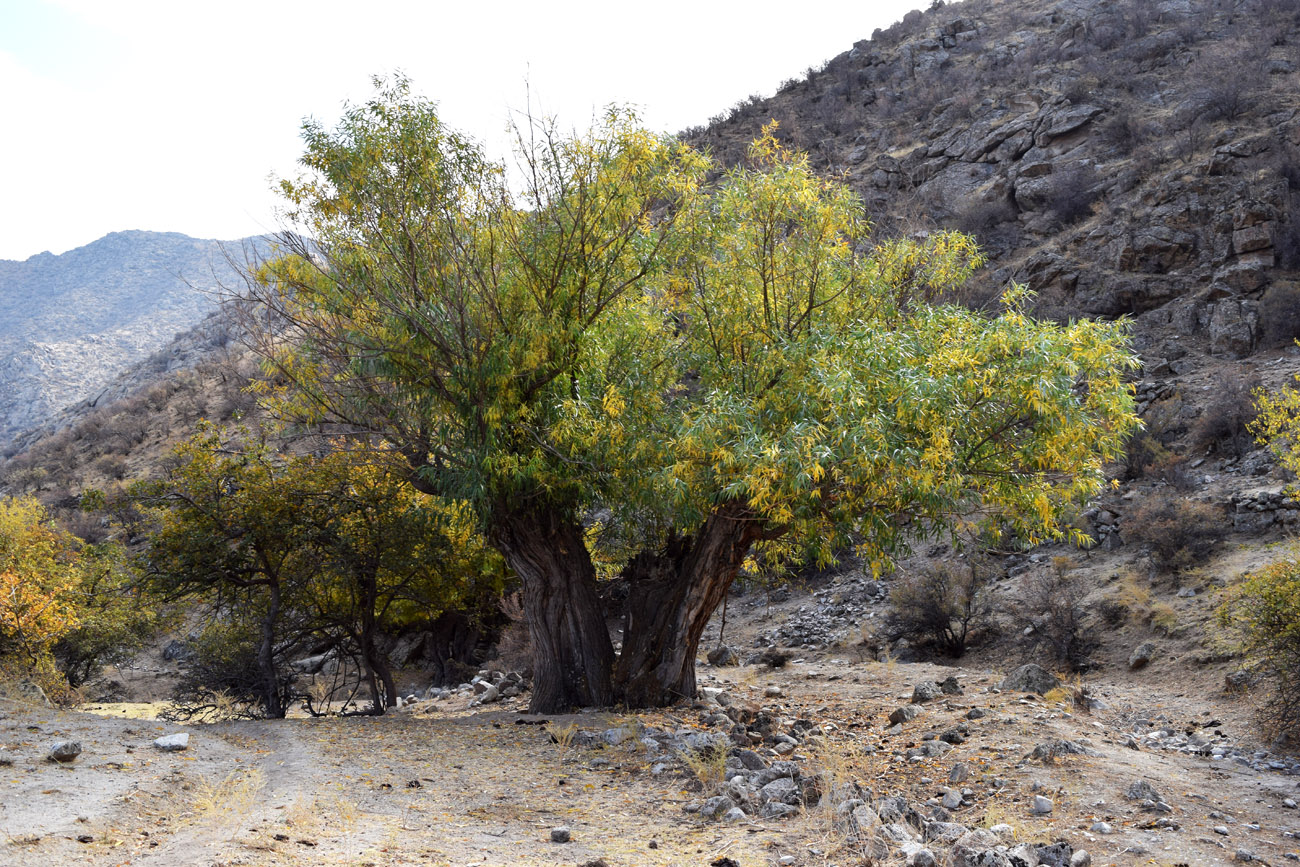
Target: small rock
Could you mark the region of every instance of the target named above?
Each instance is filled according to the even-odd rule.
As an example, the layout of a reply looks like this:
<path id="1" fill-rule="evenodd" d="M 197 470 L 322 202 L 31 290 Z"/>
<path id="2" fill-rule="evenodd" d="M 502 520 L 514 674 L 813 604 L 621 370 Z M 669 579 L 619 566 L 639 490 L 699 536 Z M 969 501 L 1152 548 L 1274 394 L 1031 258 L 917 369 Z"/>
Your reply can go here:
<path id="1" fill-rule="evenodd" d="M 1110 824 L 1103 821 L 1096 821 L 1090 828 L 1091 832 L 1099 834 L 1106 835 L 1113 833 L 1113 828 Z"/>
<path id="2" fill-rule="evenodd" d="M 956 676 L 950 676 L 938 684 L 943 694 L 950 695 L 962 695 L 964 691 L 957 680 Z"/>
<path id="3" fill-rule="evenodd" d="M 1128 659 L 1128 667 L 1132 670 L 1142 669 L 1150 663 L 1156 652 L 1156 645 L 1151 642 L 1144 642 L 1134 649 L 1131 653 Z"/>
<path id="4" fill-rule="evenodd" d="M 905 722 L 908 722 L 914 719 L 922 713 L 922 709 L 915 705 L 907 705 L 898 708 L 889 714 L 889 720 L 891 724 L 900 725 Z"/>
<path id="5" fill-rule="evenodd" d="M 1090 854 L 1085 850 L 1077 850 L 1071 855 L 1069 867 L 1091 867 L 1092 861 Z"/>
<path id="6" fill-rule="evenodd" d="M 1032 692 L 1040 694 L 1045 694 L 1060 685 L 1060 680 L 1036 664 L 1029 663 L 1016 669 L 1000 683 L 999 688 L 1004 690 L 1022 692 Z"/>
<path id="7" fill-rule="evenodd" d="M 183 751 L 188 749 L 189 733 L 176 733 L 155 739 L 154 746 L 160 750 L 165 751 Z"/>
<path id="8" fill-rule="evenodd" d="M 734 649 L 726 645 L 721 645 L 716 648 L 708 652 L 707 657 L 708 662 L 716 667 L 733 666 L 739 665 L 740 660 Z"/>
<path id="9" fill-rule="evenodd" d="M 1212 829 L 1213 832 L 1222 836 L 1229 836 L 1229 829 L 1225 826 L 1221 825 L 1219 826 L 1214 826 Z"/>
<path id="10" fill-rule="evenodd" d="M 1142 780 L 1138 780 L 1133 782 L 1128 788 L 1124 796 L 1129 800 L 1143 801 L 1148 800 L 1159 802 L 1162 798 L 1158 791 L 1149 783 Z"/>
<path id="11" fill-rule="evenodd" d="M 940 697 L 943 693 L 938 684 L 930 681 L 923 681 L 915 685 L 911 700 L 913 704 L 923 703 Z"/>
<path id="12" fill-rule="evenodd" d="M 1284 808 L 1291 809 L 1297 809 L 1297 802 L 1293 799 L 1287 798 L 1283 800 L 1282 805 Z"/>
<path id="13" fill-rule="evenodd" d="M 50 760 L 61 763 L 68 763 L 73 761 L 82 753 L 82 746 L 80 742 L 74 741 L 58 741 L 52 745 L 47 755 Z"/>
<path id="14" fill-rule="evenodd" d="M 559 826 L 551 829 L 550 834 L 551 841 L 555 843 L 567 843 L 571 841 L 571 830 L 566 826 Z"/>
<path id="15" fill-rule="evenodd" d="M 779 698 L 784 694 L 780 686 L 772 685 L 766 687 L 764 691 L 765 697 L 772 698 Z"/>
<path id="16" fill-rule="evenodd" d="M 1053 803 L 1050 799 L 1040 795 L 1036 795 L 1033 800 L 1032 805 L 1032 810 L 1035 815 L 1048 815 L 1052 813 L 1053 809 Z"/>
<path id="17" fill-rule="evenodd" d="M 942 806 L 946 809 L 951 811 L 959 809 L 962 804 L 962 796 L 960 790 L 952 788 L 942 797 Z"/>
<path id="18" fill-rule="evenodd" d="M 964 782 L 969 779 L 970 774 L 968 766 L 964 762 L 959 762 L 954 764 L 949 774 L 948 781 L 955 784 Z"/>

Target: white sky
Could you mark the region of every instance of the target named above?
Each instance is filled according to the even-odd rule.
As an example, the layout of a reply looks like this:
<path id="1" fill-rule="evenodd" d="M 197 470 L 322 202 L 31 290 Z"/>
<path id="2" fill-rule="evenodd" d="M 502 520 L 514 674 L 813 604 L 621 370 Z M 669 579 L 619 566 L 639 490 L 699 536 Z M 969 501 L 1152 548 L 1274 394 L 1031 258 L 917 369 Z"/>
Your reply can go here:
<path id="1" fill-rule="evenodd" d="M 371 75 L 404 71 L 418 92 L 439 102 L 443 121 L 485 142 L 493 156 L 505 157 L 508 112 L 525 107 L 527 81 L 536 107 L 565 126 L 584 127 L 598 108 L 613 102 L 637 104 L 648 127 L 670 133 L 701 123 L 752 93 L 770 95 L 779 83 L 847 49 L 878 27 L 886 27 L 926 0 L 762 2 L 575 2 L 338 0 L 218 0 L 0 0 L 0 259 L 24 259 L 43 250 L 59 253 L 120 229 L 177 231 L 198 237 L 230 239 L 277 229 L 270 177 L 295 175 L 301 119 L 312 116 L 332 126 L 345 102 L 368 98 Z"/>

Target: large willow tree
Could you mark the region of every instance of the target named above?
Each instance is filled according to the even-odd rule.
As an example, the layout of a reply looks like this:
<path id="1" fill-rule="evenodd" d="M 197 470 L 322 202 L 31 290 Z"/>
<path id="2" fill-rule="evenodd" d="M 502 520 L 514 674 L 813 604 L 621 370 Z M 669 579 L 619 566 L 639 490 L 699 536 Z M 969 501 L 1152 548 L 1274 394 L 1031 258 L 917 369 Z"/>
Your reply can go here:
<path id="1" fill-rule="evenodd" d="M 334 129 L 305 124 L 304 176 L 282 184 L 292 231 L 282 235 L 283 255 L 263 265 L 251 282 L 252 296 L 274 326 L 263 349 L 280 386 L 267 396 L 296 419 L 383 438 L 404 455 L 417 489 L 471 503 L 490 539 L 520 578 L 535 655 L 534 711 L 604 704 L 659 705 L 694 693 L 694 657 L 705 624 L 750 554 L 822 557 L 852 545 L 883 566 L 911 534 L 938 534 L 957 520 L 988 519 L 1028 540 L 1055 537 L 1062 507 L 1094 494 L 1135 420 L 1124 375 L 1133 364 L 1121 325 L 1086 322 L 1063 326 L 1033 321 L 1010 299 L 1002 315 L 990 318 L 944 302 L 981 262 L 968 238 L 946 234 L 873 246 L 861 203 L 840 184 L 819 179 L 767 131 L 752 147 L 747 165 L 722 173 L 702 153 L 646 132 L 618 111 L 583 136 L 560 136 L 547 126 L 525 128 L 516 174 L 488 161 L 477 146 L 441 125 L 432 106 L 399 82 L 380 85 L 372 102 L 349 108 Z M 617 664 L 597 600 L 591 545 L 610 545 L 632 587 L 622 654 Z M 592 532 L 594 514 L 610 515 L 602 533 Z"/>

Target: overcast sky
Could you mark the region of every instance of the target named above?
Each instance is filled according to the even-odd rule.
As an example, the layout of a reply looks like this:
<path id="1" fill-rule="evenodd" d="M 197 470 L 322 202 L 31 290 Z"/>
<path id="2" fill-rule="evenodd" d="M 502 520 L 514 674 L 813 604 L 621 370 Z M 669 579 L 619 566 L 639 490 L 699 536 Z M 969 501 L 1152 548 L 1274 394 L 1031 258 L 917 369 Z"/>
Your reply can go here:
<path id="1" fill-rule="evenodd" d="M 661 0 L 654 2 L 426 2 L 330 2 L 133 0 L 0 0 L 0 178 L 0 259 L 24 259 L 41 251 L 62 252 L 117 230 L 144 229 L 228 239 L 277 229 L 270 177 L 295 174 L 301 120 L 309 115 L 332 125 L 345 101 L 361 102 L 371 93 L 370 76 L 401 70 L 412 79 L 414 90 L 439 102 L 443 121 L 482 140 L 494 156 L 505 157 L 508 114 L 527 105 L 527 81 L 535 107 L 569 127 L 584 127 L 598 108 L 613 102 L 636 104 L 649 127 L 671 133 L 701 123 L 753 92 L 769 96 L 780 82 L 828 59 L 898 19 L 922 0 L 755 3 Z"/>

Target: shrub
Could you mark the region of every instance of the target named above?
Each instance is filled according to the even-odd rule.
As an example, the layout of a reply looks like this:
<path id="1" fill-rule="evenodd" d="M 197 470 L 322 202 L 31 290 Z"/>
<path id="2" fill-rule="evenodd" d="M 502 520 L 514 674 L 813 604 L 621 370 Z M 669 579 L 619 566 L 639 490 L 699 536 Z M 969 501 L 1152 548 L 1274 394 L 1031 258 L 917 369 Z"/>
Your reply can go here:
<path id="1" fill-rule="evenodd" d="M 1200 449 L 1210 448 L 1230 450 L 1236 457 L 1240 457 L 1251 449 L 1253 437 L 1247 429 L 1257 414 L 1254 393 L 1260 384 L 1258 378 L 1244 376 L 1238 372 L 1225 377 L 1221 382 L 1215 395 L 1197 421 L 1192 431 L 1193 442 Z"/>
<path id="2" fill-rule="evenodd" d="M 1088 656 L 1097 645 L 1083 623 L 1085 611 L 1083 603 L 1088 588 L 1067 557 L 1055 557 L 1050 570 L 1031 572 L 1022 580 L 1020 610 L 1022 619 L 1033 628 L 1029 635 L 1031 647 L 1045 646 L 1057 662 L 1075 670 L 1082 670 L 1088 666 Z"/>
<path id="3" fill-rule="evenodd" d="M 972 558 L 960 563 L 943 562 L 931 565 L 896 582 L 890 593 L 892 608 L 885 625 L 885 635 L 891 641 L 903 638 L 936 648 L 940 652 L 956 658 L 964 653 L 968 642 L 976 632 L 989 626 L 991 621 L 991 607 L 988 599 L 987 588 L 993 573 L 986 562 L 978 558 Z"/>
<path id="4" fill-rule="evenodd" d="M 1300 337 L 1300 284 L 1279 282 L 1269 286 L 1259 304 L 1259 318 L 1262 328 L 1262 347 L 1277 347 L 1289 345 Z M 1296 265 L 1300 267 L 1300 223 L 1289 224 L 1296 232 L 1294 246 Z"/>
<path id="5" fill-rule="evenodd" d="M 1244 650 L 1260 672 L 1272 683 L 1272 694 L 1259 710 L 1260 722 L 1272 735 L 1300 737 L 1300 551 L 1293 549 L 1287 557 L 1247 577 L 1243 583 L 1234 588 L 1218 611 L 1219 623 L 1240 634 Z"/>
<path id="6" fill-rule="evenodd" d="M 1058 223 L 1064 226 L 1078 222 L 1091 214 L 1093 204 L 1101 196 L 1100 179 L 1094 167 L 1090 164 L 1081 164 L 1063 172 L 1054 180 L 1046 206 L 1046 209 Z"/>
<path id="7" fill-rule="evenodd" d="M 1225 534 L 1225 517 L 1210 504 L 1190 501 L 1172 491 L 1163 490 L 1155 493 L 1138 505 L 1125 523 L 1126 536 L 1148 545 L 1157 563 L 1162 569 L 1176 571 L 1189 567 L 1204 559 Z"/>

